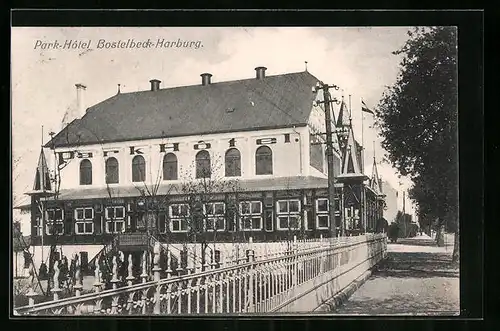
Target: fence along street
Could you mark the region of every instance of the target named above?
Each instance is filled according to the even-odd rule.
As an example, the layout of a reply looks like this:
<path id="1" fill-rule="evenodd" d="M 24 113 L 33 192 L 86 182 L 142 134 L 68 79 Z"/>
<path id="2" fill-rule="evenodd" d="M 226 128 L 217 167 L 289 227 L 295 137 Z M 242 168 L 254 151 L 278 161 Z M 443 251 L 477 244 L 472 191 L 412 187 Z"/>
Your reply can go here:
<path id="1" fill-rule="evenodd" d="M 220 262 L 216 263 L 213 255 L 206 259 L 206 265 L 202 266 L 198 259 L 189 259 L 186 267 L 179 266 L 178 273 L 174 277 L 169 263 L 164 271 L 160 266 L 161 253 L 160 243 L 155 243 L 152 269 L 148 271 L 143 259 L 141 280 L 136 280 L 132 273 L 132 256 L 126 258 L 128 274 L 126 286 L 118 287 L 118 283 L 122 281 L 118 275 L 116 257 L 113 260 L 112 289 L 102 290 L 103 285 L 99 267 L 95 271 L 94 293 L 80 295 L 81 281 L 75 279 L 74 295 L 62 298 L 58 295 L 61 291 L 57 282 L 52 292 L 54 297 L 52 301 L 35 304 L 33 298 L 28 306 L 15 308 L 15 315 L 83 315 L 116 314 L 120 315 L 241 313 L 263 313 L 283 311 L 311 311 L 331 296 L 342 290 L 339 286 L 333 289 L 334 283 L 347 284 L 384 258 L 387 245 L 386 234 L 367 234 L 360 236 L 322 239 L 309 239 L 270 243 L 248 243 L 244 254 L 246 260 L 242 261 L 236 252 L 231 257 L 221 254 Z M 171 259 L 172 249 L 166 249 L 166 257 L 167 261 Z M 37 294 L 31 289 L 29 294 L 32 298 Z M 313 296 L 322 300 L 309 300 Z M 160 278 L 163 271 L 167 277 Z"/>

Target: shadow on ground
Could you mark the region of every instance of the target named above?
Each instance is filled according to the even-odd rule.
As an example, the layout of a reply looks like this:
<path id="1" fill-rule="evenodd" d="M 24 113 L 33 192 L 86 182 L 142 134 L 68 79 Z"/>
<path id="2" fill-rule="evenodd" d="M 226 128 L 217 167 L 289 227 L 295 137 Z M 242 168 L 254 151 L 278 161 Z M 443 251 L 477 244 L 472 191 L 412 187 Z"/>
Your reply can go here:
<path id="1" fill-rule="evenodd" d="M 405 252 L 389 252 L 387 255 L 387 259 L 381 262 L 373 274 L 371 278 L 390 277 L 413 277 L 417 278 L 424 277 L 459 277 L 458 264 L 452 262 L 450 254 L 446 253 Z"/>
<path id="2" fill-rule="evenodd" d="M 436 247 L 436 240 L 431 238 L 427 239 L 421 239 L 403 238 L 399 238 L 396 243 L 392 243 L 390 244 L 399 245 L 403 245 L 422 246 L 429 246 Z M 444 242 L 444 246 L 450 247 L 454 244 L 453 240 L 449 240 Z"/>
<path id="3" fill-rule="evenodd" d="M 382 299 L 365 298 L 361 301 L 350 301 L 346 307 L 341 307 L 334 313 L 348 315 L 409 315 L 445 315 L 443 316 L 459 315 L 459 311 L 455 305 L 449 301 L 444 300 L 436 300 L 432 297 L 422 298 L 418 300 L 413 300 L 409 295 L 394 295 L 388 298 Z"/>

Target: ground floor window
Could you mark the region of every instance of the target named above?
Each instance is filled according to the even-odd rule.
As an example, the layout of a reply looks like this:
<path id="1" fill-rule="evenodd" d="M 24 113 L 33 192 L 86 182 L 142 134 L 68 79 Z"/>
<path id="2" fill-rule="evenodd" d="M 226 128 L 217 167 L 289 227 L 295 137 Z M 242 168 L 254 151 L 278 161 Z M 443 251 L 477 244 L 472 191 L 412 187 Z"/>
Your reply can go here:
<path id="1" fill-rule="evenodd" d="M 84 208 L 76 208 L 74 212 L 75 216 L 75 230 L 76 234 L 94 234 L 94 209 L 91 207 L 86 207 Z"/>
<path id="2" fill-rule="evenodd" d="M 300 229 L 300 201 L 297 199 L 293 199 L 289 200 L 279 200 L 277 203 L 277 207 L 278 229 L 281 230 L 296 230 Z"/>
<path id="3" fill-rule="evenodd" d="M 63 235 L 64 233 L 64 213 L 62 209 L 60 208 L 48 208 L 46 211 L 46 234 L 49 235 Z"/>
<path id="4" fill-rule="evenodd" d="M 42 236 L 43 230 L 42 222 L 40 217 L 36 217 L 35 220 L 35 225 L 34 223 L 35 231 L 35 235 L 38 236 Z"/>
<path id="5" fill-rule="evenodd" d="M 110 207 L 105 207 L 106 231 L 108 233 L 119 233 L 125 231 L 125 225 L 124 227 L 125 219 L 125 206 L 114 206 Z"/>
<path id="6" fill-rule="evenodd" d="M 205 210 L 204 211 L 206 215 L 204 225 L 205 226 L 204 231 L 223 231 L 225 228 L 225 204 L 222 202 L 215 202 L 213 203 L 206 203 L 204 206 Z"/>
<path id="7" fill-rule="evenodd" d="M 186 232 L 188 224 L 187 223 L 187 219 L 189 216 L 189 209 L 187 204 L 176 204 L 169 206 L 170 226 L 170 232 Z"/>
<path id="8" fill-rule="evenodd" d="M 321 198 L 316 200 L 316 227 L 319 229 L 328 229 L 329 227 L 329 204 L 328 199 L 324 198 Z"/>
<path id="9" fill-rule="evenodd" d="M 262 202 L 258 201 L 246 201 L 240 203 L 240 228 L 243 230 L 262 230 Z"/>

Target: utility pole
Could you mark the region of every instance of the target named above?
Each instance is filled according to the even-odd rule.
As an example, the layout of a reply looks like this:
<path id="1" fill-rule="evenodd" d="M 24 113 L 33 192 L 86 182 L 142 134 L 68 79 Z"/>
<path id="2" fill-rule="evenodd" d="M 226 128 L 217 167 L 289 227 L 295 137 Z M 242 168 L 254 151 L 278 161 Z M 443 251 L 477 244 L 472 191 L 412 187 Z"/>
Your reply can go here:
<path id="1" fill-rule="evenodd" d="M 338 104 L 338 99 L 332 99 L 328 89 L 333 88 L 338 91 L 339 86 L 325 84 L 319 81 L 313 89 L 313 93 L 323 89 L 323 101 L 315 101 L 319 104 L 323 103 L 325 107 L 326 141 L 326 154 L 327 160 L 328 182 L 328 191 L 329 213 L 331 237 L 337 237 L 336 228 L 335 205 L 335 183 L 336 181 L 334 172 L 333 151 L 333 145 L 331 119 L 331 110 L 330 103 L 334 102 Z M 340 235 L 343 235 L 343 225 L 341 221 L 340 230 Z"/>
<path id="2" fill-rule="evenodd" d="M 404 230 L 404 234 L 405 238 L 407 236 L 406 229 L 407 227 L 406 222 L 405 205 L 405 190 L 403 190 L 403 220 Z"/>

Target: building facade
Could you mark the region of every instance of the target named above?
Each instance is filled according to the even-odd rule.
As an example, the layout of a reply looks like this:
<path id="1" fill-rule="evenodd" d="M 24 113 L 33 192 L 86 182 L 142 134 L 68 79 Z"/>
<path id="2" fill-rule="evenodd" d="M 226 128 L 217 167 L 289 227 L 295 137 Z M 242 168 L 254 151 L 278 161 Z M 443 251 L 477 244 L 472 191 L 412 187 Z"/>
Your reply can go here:
<path id="1" fill-rule="evenodd" d="M 83 265 L 118 237 L 122 250 L 143 250 L 147 243 L 138 244 L 142 234 L 151 235 L 163 242 L 176 243 L 199 241 L 230 242 L 245 240 L 250 236 L 257 242 L 291 238 L 295 235 L 304 237 L 335 236 L 343 227 L 348 235 L 375 230 L 375 220 L 382 215 L 381 190 L 366 182 L 361 159 L 361 146 L 355 141 L 345 102 L 333 114 L 334 140 L 334 168 L 336 179 L 336 220 L 332 223 L 329 218 L 327 167 L 325 153 L 325 120 L 322 91 L 311 92 L 319 80 L 307 71 L 266 77 L 266 67 L 257 67 L 255 78 L 228 82 L 212 83 L 210 74 L 203 74 L 200 85 L 161 89 L 159 80 L 150 80 L 150 90 L 128 93 L 119 93 L 87 109 L 81 105 L 85 86 L 77 84 L 81 116 L 72 120 L 65 118 L 68 124 L 43 147 L 37 169 L 31 207 L 31 242 L 34 250 L 46 251 L 34 255 L 36 265 L 46 260 L 49 253 L 70 256 L 74 253 L 81 253 Z"/>

